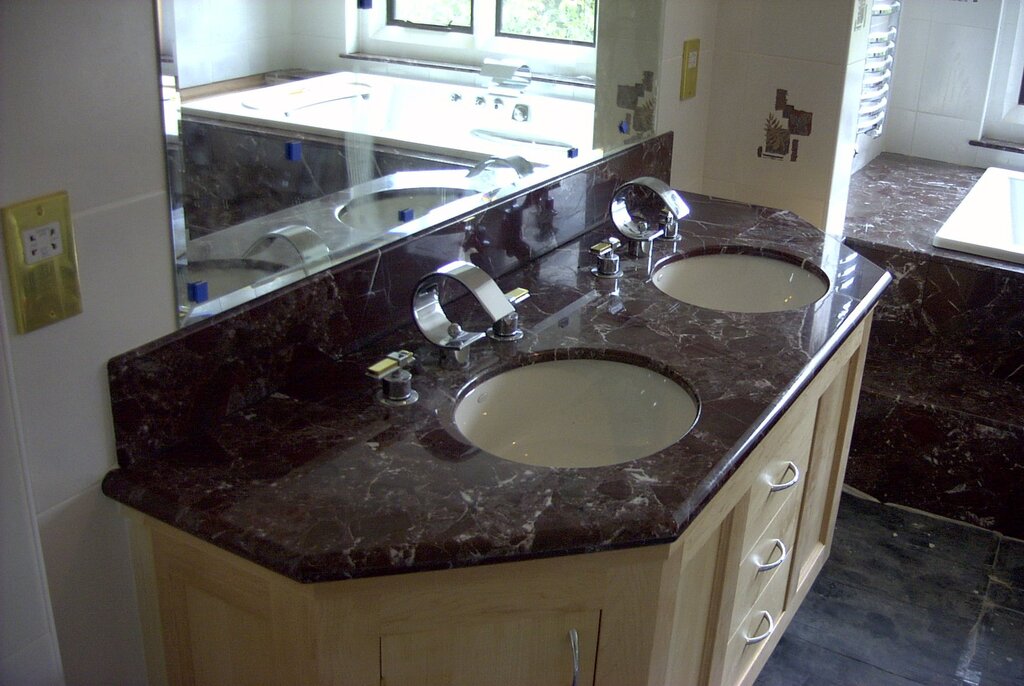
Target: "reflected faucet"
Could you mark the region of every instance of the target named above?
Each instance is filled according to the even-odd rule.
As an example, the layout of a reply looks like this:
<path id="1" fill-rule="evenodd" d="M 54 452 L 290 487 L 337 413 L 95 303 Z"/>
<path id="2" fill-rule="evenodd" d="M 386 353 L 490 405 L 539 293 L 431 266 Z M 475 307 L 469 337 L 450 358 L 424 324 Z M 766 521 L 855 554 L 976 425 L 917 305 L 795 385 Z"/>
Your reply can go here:
<path id="1" fill-rule="evenodd" d="M 441 351 L 441 366 L 447 368 L 459 368 L 468 364 L 468 346 L 486 336 L 503 341 L 511 341 L 521 339 L 523 334 L 518 325 L 518 315 L 514 306 L 529 297 L 528 290 L 520 288 L 504 294 L 491 277 L 479 267 L 464 261 L 454 261 L 424 276 L 415 287 L 412 304 L 414 320 L 421 333 Z M 487 314 L 492 326 L 488 332 L 465 331 L 460 324 L 451 321 L 444 311 L 440 301 L 440 283 L 446 279 L 453 279 L 465 287 Z"/>
<path id="2" fill-rule="evenodd" d="M 283 240 L 295 250 L 300 259 L 300 265 L 306 275 L 314 273 L 330 263 L 330 249 L 321 237 L 307 225 L 290 225 L 273 230 L 256 240 L 243 254 L 243 260 L 268 248 L 274 241 Z"/>
<path id="3" fill-rule="evenodd" d="M 489 157 L 479 162 L 471 168 L 467 174 L 467 177 L 474 177 L 487 171 L 502 168 L 510 168 L 516 171 L 519 179 L 534 172 L 534 167 L 532 163 L 520 156 L 515 155 L 504 158 L 495 156 Z"/>

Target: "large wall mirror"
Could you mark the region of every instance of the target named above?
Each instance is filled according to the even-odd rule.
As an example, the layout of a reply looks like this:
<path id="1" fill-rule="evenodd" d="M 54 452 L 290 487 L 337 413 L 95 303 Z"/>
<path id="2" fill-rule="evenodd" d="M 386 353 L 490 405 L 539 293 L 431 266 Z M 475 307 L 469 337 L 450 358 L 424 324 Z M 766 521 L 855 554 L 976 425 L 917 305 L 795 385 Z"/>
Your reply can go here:
<path id="1" fill-rule="evenodd" d="M 184 325 L 220 312 L 320 270 L 534 186 L 653 133 L 662 2 L 622 0 L 262 0 L 157 0 L 172 226 L 175 250 L 179 321 Z"/>

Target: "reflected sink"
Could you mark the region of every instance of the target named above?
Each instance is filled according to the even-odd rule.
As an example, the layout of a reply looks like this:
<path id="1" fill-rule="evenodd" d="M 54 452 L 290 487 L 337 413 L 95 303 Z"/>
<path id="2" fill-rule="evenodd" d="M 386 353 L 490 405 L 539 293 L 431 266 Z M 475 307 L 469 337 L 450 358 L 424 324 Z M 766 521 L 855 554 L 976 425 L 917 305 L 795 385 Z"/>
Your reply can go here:
<path id="1" fill-rule="evenodd" d="M 337 209 L 338 220 L 350 228 L 359 229 L 389 230 L 406 222 L 423 216 L 432 210 L 457 199 L 476 194 L 478 191 L 472 188 L 442 187 L 418 187 L 414 188 L 394 188 L 370 193 L 354 198 Z"/>
<path id="2" fill-rule="evenodd" d="M 563 141 L 546 137 L 523 133 L 513 133 L 487 129 L 474 129 L 470 132 L 475 136 L 485 140 L 554 147 L 558 147 L 569 149 L 575 147 L 573 144 Z"/>
<path id="3" fill-rule="evenodd" d="M 725 251 L 674 258 L 655 269 L 652 281 L 659 290 L 680 301 L 705 308 L 726 311 L 752 313 L 774 312 L 802 308 L 822 298 L 829 291 L 829 280 L 816 265 L 778 254 Z"/>
<path id="4" fill-rule="evenodd" d="M 190 261 L 186 267 L 185 281 L 190 282 L 207 281 L 210 299 L 214 299 L 228 293 L 233 292 L 272 276 L 289 266 L 260 260 L 244 259 L 213 259 Z"/>
<path id="5" fill-rule="evenodd" d="M 473 386 L 459 401 L 453 414 L 456 427 L 470 443 L 494 455 L 519 463 L 551 467 L 597 467 L 621 463 L 651 455 L 677 442 L 692 429 L 698 414 L 698 403 L 693 393 L 677 381 L 645 367 L 603 359 L 572 359 L 540 362 L 506 371 Z"/>

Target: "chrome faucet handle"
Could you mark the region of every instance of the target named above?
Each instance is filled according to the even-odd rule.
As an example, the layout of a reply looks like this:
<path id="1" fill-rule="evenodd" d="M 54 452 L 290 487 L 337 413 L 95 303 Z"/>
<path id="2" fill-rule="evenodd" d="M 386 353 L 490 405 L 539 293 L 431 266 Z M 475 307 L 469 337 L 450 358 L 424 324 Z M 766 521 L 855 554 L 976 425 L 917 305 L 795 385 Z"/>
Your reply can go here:
<path id="1" fill-rule="evenodd" d="M 523 332 L 519 327 L 519 319 L 518 312 L 514 311 L 494 322 L 487 335 L 493 339 L 501 341 L 510 341 L 519 340 L 524 336 Z M 530 297 L 529 291 L 521 286 L 503 294 L 511 305 L 518 305 Z"/>
<path id="2" fill-rule="evenodd" d="M 620 260 L 618 251 L 622 244 L 620 240 L 614 237 L 610 237 L 605 241 L 600 242 L 590 247 L 589 251 L 598 257 L 598 265 L 591 268 L 591 272 L 599 278 L 619 278 L 623 273 L 620 267 Z"/>
<path id="3" fill-rule="evenodd" d="M 451 321 L 445 313 L 440 301 L 440 283 L 446 279 L 452 279 L 464 286 L 483 308 L 492 324 L 516 314 L 513 305 L 489 275 L 477 266 L 464 261 L 454 261 L 423 277 L 416 286 L 413 296 L 413 318 L 421 333 L 432 343 L 442 349 L 442 366 L 463 366 L 469 361 L 464 349 L 485 336 L 486 332 L 465 331 L 460 324 Z"/>
<path id="4" fill-rule="evenodd" d="M 366 371 L 367 376 L 381 382 L 381 388 L 376 395 L 377 399 L 384 404 L 394 406 L 401 406 L 413 404 L 418 400 L 418 392 L 411 388 L 412 374 L 406 369 L 415 362 L 414 354 L 406 350 L 398 350 L 390 353 L 384 358 L 368 367 Z"/>
<path id="5" fill-rule="evenodd" d="M 677 240 L 678 232 L 678 221 L 689 214 L 689 208 L 678 193 L 661 180 L 653 177 L 640 177 L 619 186 L 614 192 L 610 208 L 612 220 L 616 227 L 629 241 L 629 254 L 634 257 L 644 257 L 649 253 L 651 241 L 664 235 L 667 240 Z M 629 207 L 629 199 L 636 193 L 638 188 L 644 188 L 653 193 L 660 199 L 662 206 L 657 224 L 653 224 L 643 219 L 635 219 Z"/>

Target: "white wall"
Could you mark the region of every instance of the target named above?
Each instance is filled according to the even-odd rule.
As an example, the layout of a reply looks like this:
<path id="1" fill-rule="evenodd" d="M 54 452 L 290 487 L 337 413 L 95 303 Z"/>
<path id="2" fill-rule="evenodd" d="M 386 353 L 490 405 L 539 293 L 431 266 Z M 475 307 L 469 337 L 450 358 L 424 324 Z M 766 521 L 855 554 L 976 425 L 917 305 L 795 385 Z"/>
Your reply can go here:
<path id="1" fill-rule="evenodd" d="M 853 0 L 719 0 L 710 110 L 704 163 L 704 193 L 791 210 L 819 227 L 840 221 L 845 209 L 856 115 L 851 98 L 859 93 L 863 68 L 865 27 L 850 41 L 856 4 Z M 789 105 L 813 114 L 811 134 L 794 138 L 800 142 L 797 160 L 758 156 L 758 148 L 765 145 L 765 126 L 770 113 L 782 120 L 782 114 L 774 108 L 777 89 L 787 90 Z"/>
<path id="2" fill-rule="evenodd" d="M 718 0 L 667 0 L 664 9 L 657 111 L 658 132 L 675 131 L 671 182 L 675 188 L 702 193 L 705 152 L 705 132 L 708 126 L 715 48 L 715 33 L 718 16 Z M 679 94 L 683 63 L 683 42 L 692 39 L 701 40 L 696 97 L 680 101 Z"/>
<path id="3" fill-rule="evenodd" d="M 0 265 L 0 295 L 4 303 L 0 347 L 11 373 L 0 377 L 0 447 L 4 452 L 2 481 L 4 502 L 4 571 L 9 563 L 30 573 L 16 588 L 27 593 L 26 607 L 3 585 L 0 657 L 4 683 L 31 683 L 29 675 L 38 673 L 38 683 L 60 683 L 59 665 L 47 657 L 56 633 L 67 684 L 137 684 L 145 680 L 126 533 L 116 504 L 101 495 L 98 483 L 115 462 L 105 372 L 108 358 L 174 330 L 171 248 L 162 152 L 154 20 L 151 4 L 134 0 L 3 0 L 0 9 L 0 206 L 63 189 L 69 192 L 78 253 L 84 313 L 25 335 L 15 334 L 6 264 Z M 47 619 L 38 549 L 42 550 L 53 620 Z M 9 527 L 24 534 L 13 546 L 6 535 Z M 23 659 L 36 645 L 39 659 Z"/>
<path id="4" fill-rule="evenodd" d="M 299 68 L 329 70 L 338 68 L 338 56 L 346 44 L 345 3 L 315 0 L 163 0 L 167 9 L 166 16 L 174 16 L 171 31 L 178 47 L 176 55 L 179 85 L 183 88 L 282 69 Z"/>

